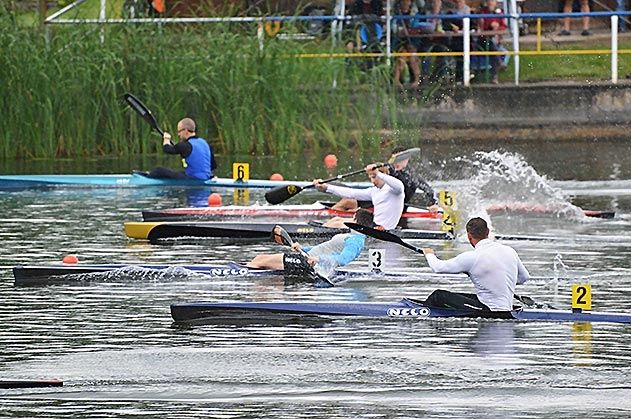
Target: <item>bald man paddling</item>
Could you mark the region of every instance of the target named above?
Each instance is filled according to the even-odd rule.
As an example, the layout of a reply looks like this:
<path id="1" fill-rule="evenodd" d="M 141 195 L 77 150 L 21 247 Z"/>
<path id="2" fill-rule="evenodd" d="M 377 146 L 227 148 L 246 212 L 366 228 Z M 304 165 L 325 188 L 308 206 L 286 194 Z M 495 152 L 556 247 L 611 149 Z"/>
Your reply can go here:
<path id="1" fill-rule="evenodd" d="M 168 154 L 179 154 L 182 158 L 182 162 L 185 169 L 182 171 L 175 171 L 162 167 L 158 167 L 154 169 L 149 173 L 149 177 L 158 178 L 183 179 L 192 179 L 207 180 L 213 177 L 213 172 L 217 166 L 212 149 L 205 139 L 201 138 L 196 135 L 196 125 L 194 120 L 190 118 L 184 118 L 177 123 L 177 133 L 180 140 L 176 145 L 171 142 L 172 135 L 165 131 L 163 137 L 163 151 Z"/>

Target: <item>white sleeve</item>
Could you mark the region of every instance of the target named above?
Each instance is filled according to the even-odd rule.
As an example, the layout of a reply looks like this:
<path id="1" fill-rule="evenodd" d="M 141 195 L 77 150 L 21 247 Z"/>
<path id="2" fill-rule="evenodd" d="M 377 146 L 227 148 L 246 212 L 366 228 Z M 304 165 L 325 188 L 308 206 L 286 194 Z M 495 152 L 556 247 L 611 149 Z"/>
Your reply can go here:
<path id="1" fill-rule="evenodd" d="M 476 257 L 473 251 L 468 251 L 448 260 L 439 260 L 434 253 L 430 253 L 425 256 L 430 267 L 435 273 L 465 273 L 469 272 L 474 262 Z"/>
<path id="2" fill-rule="evenodd" d="M 385 184 L 389 186 L 396 195 L 404 193 L 404 184 L 398 179 L 394 177 L 381 172 L 377 172 L 377 177 L 383 180 Z"/>
<path id="3" fill-rule="evenodd" d="M 521 260 L 517 256 L 518 265 L 517 280 L 516 284 L 522 284 L 526 282 L 526 281 L 530 279 L 529 273 L 523 264 Z"/>
<path id="4" fill-rule="evenodd" d="M 333 185 L 328 185 L 326 191 L 341 197 L 356 199 L 357 200 L 372 201 L 372 191 L 374 187 L 371 187 L 362 189 L 345 187 Z"/>

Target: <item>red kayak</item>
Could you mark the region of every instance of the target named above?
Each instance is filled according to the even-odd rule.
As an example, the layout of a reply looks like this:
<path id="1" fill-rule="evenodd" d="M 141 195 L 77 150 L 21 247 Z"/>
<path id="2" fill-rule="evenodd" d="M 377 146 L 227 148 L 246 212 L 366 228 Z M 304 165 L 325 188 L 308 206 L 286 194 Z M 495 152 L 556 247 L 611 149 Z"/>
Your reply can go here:
<path id="1" fill-rule="evenodd" d="M 330 208 L 334 203 L 320 202 L 312 204 L 281 205 L 219 206 L 180 208 L 155 211 L 142 211 L 144 221 L 167 221 L 232 217 L 282 217 L 305 218 L 328 218 L 337 216 L 344 217 L 353 217 L 353 212 L 334 210 Z M 441 219 L 443 212 L 432 212 L 425 208 L 409 207 L 401 216 L 406 219 Z"/>
<path id="2" fill-rule="evenodd" d="M 559 208 L 555 209 L 547 206 L 535 204 L 511 203 L 509 204 L 496 204 L 487 206 L 486 209 L 489 212 L 498 212 L 502 211 L 511 212 L 538 213 L 554 213 L 559 211 Z M 608 219 L 614 218 L 616 212 L 612 211 L 582 210 L 585 216 L 590 217 Z"/>

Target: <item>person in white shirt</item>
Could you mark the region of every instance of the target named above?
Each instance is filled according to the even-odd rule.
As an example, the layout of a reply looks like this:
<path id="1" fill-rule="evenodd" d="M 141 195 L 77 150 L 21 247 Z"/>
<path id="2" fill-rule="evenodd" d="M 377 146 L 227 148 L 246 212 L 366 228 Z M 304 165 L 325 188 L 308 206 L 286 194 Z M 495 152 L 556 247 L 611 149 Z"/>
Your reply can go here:
<path id="1" fill-rule="evenodd" d="M 389 169 L 386 167 L 376 168 L 377 163 L 368 165 L 365 169 L 373 186 L 365 189 L 357 189 L 321 183 L 321 179 L 314 180 L 313 182 L 317 189 L 324 192 L 325 191 L 346 198 L 352 198 L 358 200 L 371 200 L 374 208 L 374 222 L 377 227 L 386 230 L 391 230 L 396 228 L 403 211 L 404 205 L 405 191 L 403 183 L 398 179 L 385 173 Z M 326 227 L 346 228 L 343 222 L 351 220 L 337 217 L 324 224 Z"/>
<path id="2" fill-rule="evenodd" d="M 442 260 L 438 259 L 431 248 L 423 248 L 427 261 L 432 270 L 437 273 L 467 273 L 475 288 L 475 294 L 457 293 L 444 290 L 436 290 L 429 296 L 425 302 L 428 306 L 452 308 L 484 313 L 493 312 L 507 312 L 512 310 L 515 286 L 529 280 L 529 274 L 516 252 L 513 248 L 488 239 L 489 229 L 484 219 L 477 217 L 470 219 L 466 226 L 468 239 L 474 250 L 468 251 L 448 260 Z"/>

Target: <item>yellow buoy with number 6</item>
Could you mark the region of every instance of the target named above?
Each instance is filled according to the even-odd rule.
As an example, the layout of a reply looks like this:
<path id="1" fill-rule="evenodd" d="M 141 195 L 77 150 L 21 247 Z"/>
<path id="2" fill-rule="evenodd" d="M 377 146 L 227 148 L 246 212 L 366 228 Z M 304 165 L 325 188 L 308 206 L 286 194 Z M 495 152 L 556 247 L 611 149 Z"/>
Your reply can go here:
<path id="1" fill-rule="evenodd" d="M 233 166 L 233 180 L 236 181 L 243 182 L 247 182 L 249 179 L 249 163 L 240 163 L 234 162 L 232 168 Z"/>
<path id="2" fill-rule="evenodd" d="M 590 311 L 592 306 L 591 289 L 591 284 L 572 284 L 572 310 Z"/>

